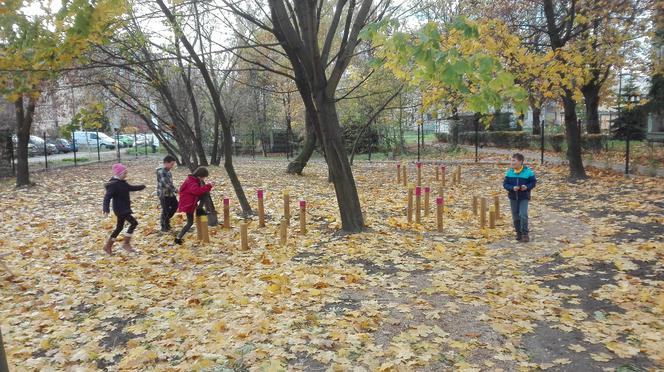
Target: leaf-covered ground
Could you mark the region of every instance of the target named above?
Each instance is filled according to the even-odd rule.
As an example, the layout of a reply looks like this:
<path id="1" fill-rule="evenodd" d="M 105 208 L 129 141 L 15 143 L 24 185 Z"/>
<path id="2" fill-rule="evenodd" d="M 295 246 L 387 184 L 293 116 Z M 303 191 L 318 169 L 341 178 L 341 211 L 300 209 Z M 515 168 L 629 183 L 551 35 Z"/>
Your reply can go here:
<path id="1" fill-rule="evenodd" d="M 255 188 L 266 188 L 267 228 L 259 229 L 255 218 L 250 226 L 251 250 L 239 251 L 239 210 L 233 202 L 233 231 L 211 228 L 211 244 L 197 245 L 194 232 L 188 235 L 184 246 L 172 246 L 173 236 L 158 233 L 159 206 L 154 194 L 154 163 L 143 161 L 130 164 L 130 183 L 146 183 L 149 189 L 133 194 L 133 206 L 139 225 L 134 244 L 141 254 L 106 256 L 100 248 L 115 222 L 99 212 L 109 165 L 64 170 L 36 175 L 37 188 L 15 191 L 9 181 L 1 183 L 0 253 L 16 277 L 0 271 L 0 318 L 5 347 L 13 371 L 56 370 L 158 370 L 162 371 L 291 370 L 500 370 L 635 371 L 664 369 L 664 181 L 647 177 L 630 179 L 591 171 L 592 179 L 575 184 L 565 182 L 566 168 L 536 169 L 540 181 L 531 204 L 532 243 L 514 243 L 501 183 L 505 165 L 462 165 L 462 187 L 447 187 L 444 234 L 436 233 L 433 212 L 421 227 L 405 224 L 405 189 L 395 184 L 394 163 L 357 163 L 354 169 L 370 231 L 350 236 L 335 233 L 339 226 L 333 189 L 326 181 L 327 172 L 322 162 L 311 163 L 302 177 L 284 175 L 285 162 L 239 160 L 237 167 L 252 204 L 256 206 Z M 309 235 L 299 236 L 295 199 L 288 247 L 278 246 L 278 221 L 281 217 L 281 192 L 308 200 Z M 473 194 L 490 196 L 499 191 L 503 218 L 495 230 L 480 231 L 469 205 Z M 224 195 L 232 197 L 230 185 L 225 181 L 212 193 L 218 208 Z M 224 180 L 222 169 L 212 167 L 212 180 Z M 178 184 L 187 172 L 178 168 L 174 178 Z M 433 185 L 433 168 L 425 169 L 427 181 Z M 182 216 L 177 216 L 174 225 L 182 226 Z"/>

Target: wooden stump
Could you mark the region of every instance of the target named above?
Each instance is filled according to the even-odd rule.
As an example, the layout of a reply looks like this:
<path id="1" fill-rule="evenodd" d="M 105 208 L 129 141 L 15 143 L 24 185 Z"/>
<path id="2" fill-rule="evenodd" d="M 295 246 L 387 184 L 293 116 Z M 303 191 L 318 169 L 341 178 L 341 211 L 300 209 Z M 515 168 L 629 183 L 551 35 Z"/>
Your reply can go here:
<path id="1" fill-rule="evenodd" d="M 305 236 L 307 232 L 306 227 L 306 201 L 304 200 L 300 200 L 299 204 L 300 210 L 300 217 L 299 215 L 300 221 L 300 233 Z"/>
<path id="2" fill-rule="evenodd" d="M 286 220 L 282 220 L 280 224 L 280 243 L 279 243 L 282 247 L 287 245 L 287 244 L 288 224 Z"/>
<path id="3" fill-rule="evenodd" d="M 501 218 L 499 200 L 499 195 L 494 195 L 494 206 L 496 220 Z"/>
<path id="4" fill-rule="evenodd" d="M 199 217 L 200 223 L 200 240 L 204 243 L 209 243 L 209 238 L 208 221 L 208 217 L 207 215 L 203 215 Z"/>
<path id="5" fill-rule="evenodd" d="M 407 220 L 409 224 L 412 223 L 413 215 L 413 195 L 414 187 L 413 185 L 409 185 L 408 189 L 407 210 Z"/>
<path id="6" fill-rule="evenodd" d="M 422 223 L 421 222 L 421 206 L 422 208 L 421 202 L 422 190 L 420 186 L 416 186 L 415 191 L 415 199 L 416 209 L 415 222 L 418 224 Z"/>
<path id="7" fill-rule="evenodd" d="M 482 197 L 480 203 L 480 228 L 484 228 L 486 225 L 487 204 L 487 200 L 486 197 Z"/>
<path id="8" fill-rule="evenodd" d="M 223 228 L 226 229 L 230 229 L 231 226 L 230 221 L 230 199 L 224 197 L 223 202 Z"/>
<path id="9" fill-rule="evenodd" d="M 397 163 L 397 184 L 401 184 L 401 164 L 399 163 Z"/>
<path id="10" fill-rule="evenodd" d="M 437 225 L 437 231 L 439 232 L 443 232 L 443 221 L 444 203 L 444 199 L 443 197 L 439 197 L 437 198 L 436 199 L 436 203 Z"/>
<path id="11" fill-rule="evenodd" d="M 290 217 L 291 219 L 290 212 L 290 198 L 288 190 L 284 190 L 283 193 L 283 211 L 284 209 L 283 215 L 287 225 L 290 225 Z"/>
<path id="12" fill-rule="evenodd" d="M 247 250 L 249 249 L 248 238 L 248 225 L 245 221 L 240 224 L 241 242 L 241 250 Z"/>
<path id="13" fill-rule="evenodd" d="M 472 207 L 473 215 L 477 216 L 478 214 L 478 196 L 473 196 L 472 199 Z"/>
<path id="14" fill-rule="evenodd" d="M 424 188 L 424 216 L 427 217 L 429 216 L 429 212 L 430 208 L 429 209 L 430 199 L 430 186 L 429 188 L 428 186 Z"/>

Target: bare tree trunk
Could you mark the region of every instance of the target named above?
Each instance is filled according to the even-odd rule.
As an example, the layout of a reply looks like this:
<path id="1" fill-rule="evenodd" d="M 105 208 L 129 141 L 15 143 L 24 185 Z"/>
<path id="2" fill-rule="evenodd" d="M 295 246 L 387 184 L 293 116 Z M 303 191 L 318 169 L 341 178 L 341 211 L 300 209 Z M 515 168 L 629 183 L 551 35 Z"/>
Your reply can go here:
<path id="1" fill-rule="evenodd" d="M 27 106 L 24 110 L 24 97 L 22 94 L 14 103 L 16 115 L 17 153 L 17 159 L 16 169 L 17 173 L 16 186 L 19 187 L 31 185 L 29 174 L 28 155 L 28 145 L 30 134 L 36 103 L 36 98 L 29 96 Z"/>
<path id="2" fill-rule="evenodd" d="M 541 106 L 535 104 L 531 106 L 533 118 L 532 128 L 533 130 L 533 134 L 540 134 L 541 128 Z"/>
<path id="3" fill-rule="evenodd" d="M 316 143 L 316 139 L 315 130 L 312 125 L 310 116 L 305 112 L 305 137 L 302 149 L 296 158 L 288 164 L 287 171 L 288 174 L 296 174 L 301 175 L 303 170 L 313 153 L 315 148 Z"/>
<path id="4" fill-rule="evenodd" d="M 599 118 L 599 94 L 601 87 L 595 84 L 588 84 L 582 88 L 582 93 L 583 93 L 586 111 L 587 128 L 587 132 L 593 134 L 599 134 L 601 130 Z"/>
<path id="5" fill-rule="evenodd" d="M 565 90 L 565 95 L 563 96 L 564 118 L 566 131 L 567 151 L 567 155 L 569 163 L 570 175 L 571 179 L 582 179 L 587 178 L 584 167 L 583 168 L 579 128 L 577 124 L 576 105 L 571 91 Z"/>

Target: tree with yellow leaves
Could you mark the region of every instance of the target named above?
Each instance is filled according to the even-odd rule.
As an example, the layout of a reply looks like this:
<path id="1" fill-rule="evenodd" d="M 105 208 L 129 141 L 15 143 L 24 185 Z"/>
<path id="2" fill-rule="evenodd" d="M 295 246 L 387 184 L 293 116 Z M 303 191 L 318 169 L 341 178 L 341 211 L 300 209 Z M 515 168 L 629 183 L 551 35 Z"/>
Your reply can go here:
<path id="1" fill-rule="evenodd" d="M 103 0 L 99 1 L 77 0 L 64 3 L 57 12 L 52 13 L 46 4 L 42 4 L 42 14 L 32 16 L 26 14 L 25 10 L 32 2 L 22 0 L 4 1 L 0 7 L 0 92 L 14 105 L 16 120 L 17 148 L 17 186 L 29 185 L 28 154 L 27 147 L 36 106 L 42 91 L 49 80 L 55 79 L 61 71 L 74 68 L 81 63 L 88 47 L 94 43 L 103 43 L 108 35 L 112 33 L 117 22 L 117 16 L 124 10 L 123 0 Z"/>

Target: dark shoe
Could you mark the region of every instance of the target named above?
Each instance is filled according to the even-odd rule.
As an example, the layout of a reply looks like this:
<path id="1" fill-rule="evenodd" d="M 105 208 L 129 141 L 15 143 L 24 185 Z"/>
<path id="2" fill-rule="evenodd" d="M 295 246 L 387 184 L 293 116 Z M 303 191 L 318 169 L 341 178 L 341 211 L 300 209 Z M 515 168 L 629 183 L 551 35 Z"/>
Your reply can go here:
<path id="1" fill-rule="evenodd" d="M 166 233 L 170 231 L 170 228 L 164 227 L 162 227 L 161 229 L 161 233 L 162 232 Z"/>
<path id="2" fill-rule="evenodd" d="M 183 240 L 179 238 L 176 238 L 174 242 L 174 243 L 179 245 L 183 244 Z"/>
<path id="3" fill-rule="evenodd" d="M 521 242 L 526 243 L 530 241 L 529 238 L 529 236 L 528 235 L 524 235 L 522 238 Z"/>
<path id="4" fill-rule="evenodd" d="M 107 254 L 112 255 L 112 247 L 114 243 L 115 242 L 113 238 L 109 238 L 104 246 L 104 250 Z"/>
<path id="5" fill-rule="evenodd" d="M 520 234 L 517 234 L 516 236 L 516 240 L 519 242 L 521 242 L 523 238 Z"/>

